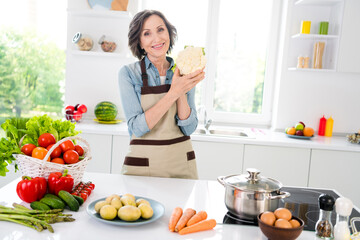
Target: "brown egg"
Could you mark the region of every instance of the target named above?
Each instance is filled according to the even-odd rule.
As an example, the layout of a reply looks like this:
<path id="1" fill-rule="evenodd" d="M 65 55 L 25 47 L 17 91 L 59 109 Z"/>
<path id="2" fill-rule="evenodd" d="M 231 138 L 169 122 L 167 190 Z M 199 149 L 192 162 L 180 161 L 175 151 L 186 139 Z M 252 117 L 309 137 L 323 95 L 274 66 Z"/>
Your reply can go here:
<path id="1" fill-rule="evenodd" d="M 284 208 L 279 208 L 275 210 L 274 213 L 277 219 L 284 219 L 288 221 L 292 218 L 292 214 L 288 209 Z"/>
<path id="2" fill-rule="evenodd" d="M 275 227 L 284 228 L 292 228 L 292 226 L 289 221 L 288 221 L 284 219 L 278 219 L 277 221 L 276 219 L 275 226 Z"/>
<path id="3" fill-rule="evenodd" d="M 289 221 L 293 228 L 296 228 L 300 226 L 300 225 L 299 221 L 298 221 L 294 219 L 293 219 Z"/>
<path id="4" fill-rule="evenodd" d="M 268 225 L 273 226 L 275 221 L 276 221 L 276 218 L 274 213 L 269 211 L 265 211 L 267 212 L 262 213 L 261 218 L 260 218 L 262 222 L 263 222 Z"/>

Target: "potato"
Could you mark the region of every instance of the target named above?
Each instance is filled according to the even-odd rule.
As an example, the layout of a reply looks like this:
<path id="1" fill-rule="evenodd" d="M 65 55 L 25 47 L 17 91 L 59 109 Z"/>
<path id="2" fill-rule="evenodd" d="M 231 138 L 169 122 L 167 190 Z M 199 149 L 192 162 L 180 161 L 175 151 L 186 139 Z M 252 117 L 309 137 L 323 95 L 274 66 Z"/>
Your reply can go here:
<path id="1" fill-rule="evenodd" d="M 142 203 L 137 207 L 140 209 L 141 213 L 141 217 L 145 219 L 148 219 L 152 217 L 153 215 L 153 211 L 152 207 L 148 204 L 144 203 Z"/>
<path id="2" fill-rule="evenodd" d="M 108 196 L 105 201 L 107 201 L 110 205 L 111 203 L 111 202 L 114 198 L 119 199 L 120 199 L 120 196 L 116 194 L 111 194 L 113 195 Z"/>
<path id="3" fill-rule="evenodd" d="M 131 194 L 128 193 L 121 196 L 124 197 L 126 196 L 132 198 L 135 203 L 135 196 Z"/>
<path id="4" fill-rule="evenodd" d="M 113 220 L 117 215 L 117 211 L 115 207 L 110 205 L 107 205 L 103 206 L 100 210 L 100 215 L 103 219 L 108 220 Z"/>
<path id="5" fill-rule="evenodd" d="M 148 204 L 150 207 L 151 205 L 147 200 L 140 198 L 136 200 L 136 206 L 138 206 L 142 203 Z"/>
<path id="6" fill-rule="evenodd" d="M 96 212 L 99 213 L 101 208 L 106 205 L 110 205 L 109 204 L 107 201 L 100 201 L 96 203 L 94 207 Z"/>
<path id="7" fill-rule="evenodd" d="M 122 204 L 120 199 L 114 198 L 113 198 L 111 202 L 111 206 L 114 206 L 117 210 L 122 207 Z"/>
<path id="8" fill-rule="evenodd" d="M 127 195 L 128 196 L 122 196 L 120 200 L 121 200 L 121 202 L 124 206 L 129 205 L 135 206 L 136 208 L 136 204 L 135 201 L 132 197 Z"/>
<path id="9" fill-rule="evenodd" d="M 121 220 L 128 221 L 134 221 L 138 220 L 141 216 L 141 211 L 140 209 L 136 207 L 131 205 L 126 205 L 128 206 L 121 207 L 118 211 L 118 216 Z"/>

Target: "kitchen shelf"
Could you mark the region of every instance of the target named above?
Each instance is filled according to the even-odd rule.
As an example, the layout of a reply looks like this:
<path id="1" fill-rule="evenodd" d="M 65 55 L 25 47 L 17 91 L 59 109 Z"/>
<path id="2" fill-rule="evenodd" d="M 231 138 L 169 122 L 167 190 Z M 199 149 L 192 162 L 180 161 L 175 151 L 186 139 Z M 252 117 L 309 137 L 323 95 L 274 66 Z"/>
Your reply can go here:
<path id="1" fill-rule="evenodd" d="M 294 71 L 305 72 L 335 72 L 335 69 L 321 69 L 305 68 L 300 68 L 292 67 L 287 69 L 290 71 Z"/>
<path id="2" fill-rule="evenodd" d="M 107 52 L 101 52 L 89 51 L 71 50 L 70 53 L 74 55 L 92 56 L 101 57 L 117 57 L 126 58 L 130 58 L 130 56 L 121 53 L 117 53 L 111 52 L 113 53 Z"/>
<path id="3" fill-rule="evenodd" d="M 340 37 L 337 35 L 328 35 L 312 34 L 303 34 L 299 33 L 299 34 L 292 35 L 291 38 L 304 39 L 337 39 Z"/>
<path id="4" fill-rule="evenodd" d="M 342 0 L 299 0 L 295 2 L 295 5 L 322 5 L 320 6 L 327 5 L 334 5 L 342 2 Z"/>
<path id="5" fill-rule="evenodd" d="M 79 10 L 69 10 L 68 8 L 68 11 L 69 15 L 81 17 L 93 17 L 100 18 L 98 17 L 107 18 L 119 18 L 128 19 L 132 17 L 129 11 L 123 11 L 103 10 L 95 10 L 91 9 Z"/>

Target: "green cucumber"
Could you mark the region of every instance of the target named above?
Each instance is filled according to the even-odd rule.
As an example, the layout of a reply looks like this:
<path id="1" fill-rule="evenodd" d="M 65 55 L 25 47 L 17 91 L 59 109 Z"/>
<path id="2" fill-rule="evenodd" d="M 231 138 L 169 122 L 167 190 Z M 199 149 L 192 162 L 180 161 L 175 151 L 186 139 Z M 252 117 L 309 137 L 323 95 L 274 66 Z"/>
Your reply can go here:
<path id="1" fill-rule="evenodd" d="M 48 193 L 44 195 L 44 198 L 50 198 L 60 200 L 62 201 L 62 199 L 55 195 L 50 193 Z"/>
<path id="2" fill-rule="evenodd" d="M 33 210 L 51 210 L 49 206 L 43 203 L 38 201 L 35 201 L 30 204 L 30 205 Z"/>
<path id="3" fill-rule="evenodd" d="M 84 199 L 79 196 L 76 195 L 72 195 L 78 202 L 80 206 L 84 203 Z"/>
<path id="4" fill-rule="evenodd" d="M 73 195 L 72 196 L 69 192 L 62 190 L 58 192 L 58 196 L 68 205 L 71 211 L 78 211 L 79 209 L 79 202 L 75 199 Z"/>
<path id="5" fill-rule="evenodd" d="M 50 208 L 55 209 L 63 209 L 65 208 L 65 204 L 60 200 L 54 198 L 50 198 L 46 197 L 40 200 L 40 202 L 49 206 Z"/>

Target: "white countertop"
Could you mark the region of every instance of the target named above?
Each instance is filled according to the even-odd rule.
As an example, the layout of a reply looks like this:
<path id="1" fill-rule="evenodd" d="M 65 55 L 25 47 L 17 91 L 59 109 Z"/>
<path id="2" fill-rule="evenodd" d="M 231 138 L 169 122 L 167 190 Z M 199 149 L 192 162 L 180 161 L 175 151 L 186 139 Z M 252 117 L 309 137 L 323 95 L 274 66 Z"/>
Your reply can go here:
<path id="1" fill-rule="evenodd" d="M 331 137 L 315 136 L 308 140 L 289 138 L 282 132 L 276 132 L 265 129 L 249 128 L 237 128 L 239 129 L 243 129 L 252 136 L 251 138 L 224 136 L 212 136 L 201 134 L 192 134 L 191 136 L 192 140 L 199 141 L 239 143 L 240 144 L 275 146 L 288 147 L 308 148 L 315 149 L 349 151 L 360 152 L 360 144 L 352 144 L 346 141 L 346 137 L 335 136 Z M 83 133 L 104 134 L 115 135 L 128 136 L 128 132 L 126 122 L 123 122 L 119 124 L 101 124 L 88 119 L 83 122 L 76 124 L 76 129 L 82 131 Z M 223 130 L 229 127 L 222 127 Z M 221 128 L 215 126 L 213 128 Z"/>
<path id="2" fill-rule="evenodd" d="M 258 240 L 263 240 L 267 239 L 258 227 L 226 224 L 219 224 L 212 230 L 185 235 L 169 232 L 168 227 L 168 222 L 173 209 L 178 206 L 184 208 L 190 207 L 198 211 L 203 210 L 207 211 L 208 218 L 212 218 L 219 211 L 226 213 L 226 209 L 224 201 L 224 187 L 215 181 L 173 179 L 149 177 L 128 176 L 111 174 L 91 173 L 85 173 L 83 181 L 92 181 L 96 185 L 95 189 L 87 200 L 80 208 L 78 212 L 63 211 L 68 213 L 72 213 L 76 221 L 68 223 L 57 223 L 52 225 L 55 232 L 51 233 L 46 230 L 38 232 L 33 229 L 18 224 L 7 222 L 0 222 L 0 239 L 34 239 L 38 240 L 45 239 L 61 240 L 84 239 L 157 239 L 220 239 L 229 240 L 233 239 Z M 135 227 L 124 227 L 116 226 L 100 222 L 90 217 L 86 211 L 86 207 L 93 201 L 107 196 L 114 193 L 121 194 L 129 193 L 153 199 L 162 203 L 165 207 L 165 212 L 164 216 L 154 222 L 148 224 Z M 16 193 L 16 184 L 21 179 L 17 179 L 0 189 L 0 205 L 11 206 L 14 202 L 19 203 L 21 202 Z M 298 239 L 314 239 L 314 232 L 304 230 Z"/>

